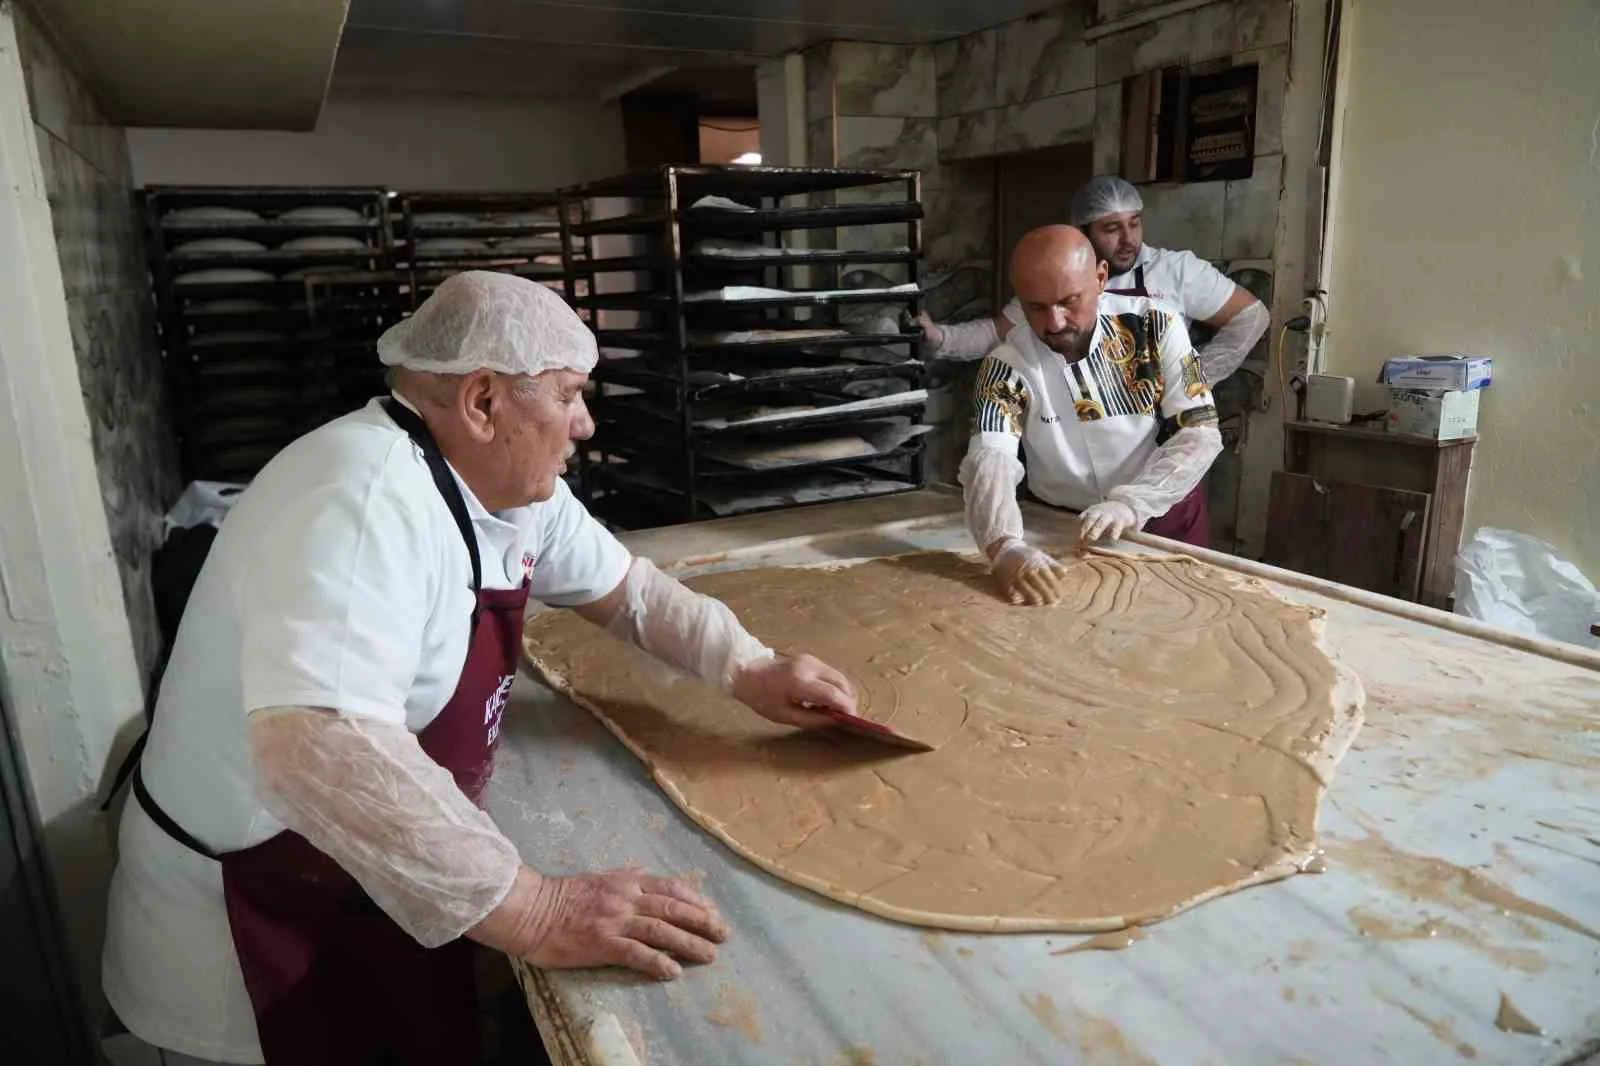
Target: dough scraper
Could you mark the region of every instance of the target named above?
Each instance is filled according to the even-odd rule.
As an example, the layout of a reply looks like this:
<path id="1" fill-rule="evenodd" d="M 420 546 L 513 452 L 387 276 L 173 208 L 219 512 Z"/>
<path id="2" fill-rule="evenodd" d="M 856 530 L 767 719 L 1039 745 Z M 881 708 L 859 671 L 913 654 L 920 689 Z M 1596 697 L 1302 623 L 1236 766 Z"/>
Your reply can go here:
<path id="1" fill-rule="evenodd" d="M 825 715 L 839 728 L 848 732 L 889 744 L 923 752 L 937 750 L 932 745 L 899 732 L 884 724 L 830 707 L 810 704 L 802 704 L 806 709 Z"/>

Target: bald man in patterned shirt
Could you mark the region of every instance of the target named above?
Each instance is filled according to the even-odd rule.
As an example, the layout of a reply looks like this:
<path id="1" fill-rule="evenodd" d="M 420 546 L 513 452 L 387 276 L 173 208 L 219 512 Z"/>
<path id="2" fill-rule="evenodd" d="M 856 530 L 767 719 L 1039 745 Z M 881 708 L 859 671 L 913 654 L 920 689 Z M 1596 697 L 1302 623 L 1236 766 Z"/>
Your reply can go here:
<path id="1" fill-rule="evenodd" d="M 1070 226 L 1046 226 L 1024 236 L 1011 255 L 1011 278 L 1025 318 L 983 362 L 977 379 L 973 433 L 961 471 L 968 526 L 1004 592 L 1014 603 L 1043 604 L 1059 599 L 1059 564 L 1026 543 L 1016 493 L 1025 476 L 1028 491 L 1044 503 L 1081 512 L 1083 540 L 1113 539 L 1135 528 L 1200 546 L 1208 545 L 1208 526 L 1201 480 L 1222 448 L 1213 399 L 1179 312 L 1151 298 L 1104 293 L 1108 270 L 1082 232 Z M 1026 470 L 1018 458 L 1019 444 L 1027 460 Z"/>

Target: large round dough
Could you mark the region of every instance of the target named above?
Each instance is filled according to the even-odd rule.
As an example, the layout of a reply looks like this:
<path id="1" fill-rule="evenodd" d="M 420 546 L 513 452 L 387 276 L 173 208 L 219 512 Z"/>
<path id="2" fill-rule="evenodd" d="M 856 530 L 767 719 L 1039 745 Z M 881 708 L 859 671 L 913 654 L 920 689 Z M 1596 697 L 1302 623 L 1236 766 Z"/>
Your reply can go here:
<path id="1" fill-rule="evenodd" d="M 831 568 L 771 568 L 711 575 L 690 584 L 727 602 L 754 633 L 782 651 L 810 651 L 844 671 L 858 687 L 864 714 L 939 746 L 918 754 L 838 733 L 800 734 L 772 724 L 696 682 L 671 678 L 642 653 L 614 642 L 566 611 L 532 619 L 526 645 L 541 674 L 594 713 L 646 762 L 659 785 L 698 823 L 773 874 L 870 912 L 906 921 L 955 929 L 1093 931 L 1154 920 L 1218 894 L 1292 873 L 1312 854 L 1318 803 L 1333 767 L 1360 725 L 1360 685 L 1320 648 L 1320 611 L 1284 602 L 1261 586 L 1184 557 L 1084 557 L 1068 560 L 1065 599 L 1051 608 L 1012 607 L 998 600 L 981 565 L 950 553 L 925 553 Z"/>

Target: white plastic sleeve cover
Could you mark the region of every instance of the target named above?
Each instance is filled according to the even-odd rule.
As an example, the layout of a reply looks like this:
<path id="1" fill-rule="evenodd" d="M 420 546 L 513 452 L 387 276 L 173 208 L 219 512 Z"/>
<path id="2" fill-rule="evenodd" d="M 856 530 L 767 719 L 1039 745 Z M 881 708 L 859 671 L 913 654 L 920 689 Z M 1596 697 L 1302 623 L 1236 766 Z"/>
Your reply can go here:
<path id="1" fill-rule="evenodd" d="M 1241 310 L 1219 328 L 1210 341 L 1200 348 L 1196 353 L 1208 382 L 1215 384 L 1230 376 L 1243 362 L 1270 326 L 1270 314 L 1258 300 Z"/>
<path id="2" fill-rule="evenodd" d="M 1000 339 L 991 317 L 986 317 L 967 322 L 952 324 L 940 324 L 944 339 L 933 352 L 934 357 L 954 361 L 974 361 L 980 359 L 999 345 Z"/>
<path id="3" fill-rule="evenodd" d="M 719 600 L 696 593 L 662 572 L 648 559 L 635 557 L 623 584 L 624 600 L 606 627 L 610 634 L 631 643 L 659 659 L 698 678 L 728 695 L 739 673 L 746 665 L 774 657 L 775 653 L 745 630 L 731 610 Z"/>
<path id="4" fill-rule="evenodd" d="M 1108 499 L 1124 503 L 1134 511 L 1141 526 L 1152 518 L 1161 516 L 1182 499 L 1200 482 L 1222 449 L 1222 436 L 1214 425 L 1182 427 L 1152 454 L 1136 477 L 1126 484 L 1112 488 L 1106 494 Z"/>
<path id="5" fill-rule="evenodd" d="M 348 871 L 380 908 L 425 948 L 443 945 L 473 928 L 504 900 L 523 864 L 515 847 L 458 788 L 452 775 L 426 754 L 405 726 L 311 708 L 283 707 L 254 711 L 248 723 L 260 798 L 268 811 Z"/>
<path id="6" fill-rule="evenodd" d="M 1010 538 L 1022 540 L 1024 531 L 1016 490 L 1025 475 L 1024 467 L 1014 454 L 995 447 L 982 446 L 975 441 L 959 469 L 959 480 L 962 486 L 968 528 L 981 552 L 999 540 Z"/>

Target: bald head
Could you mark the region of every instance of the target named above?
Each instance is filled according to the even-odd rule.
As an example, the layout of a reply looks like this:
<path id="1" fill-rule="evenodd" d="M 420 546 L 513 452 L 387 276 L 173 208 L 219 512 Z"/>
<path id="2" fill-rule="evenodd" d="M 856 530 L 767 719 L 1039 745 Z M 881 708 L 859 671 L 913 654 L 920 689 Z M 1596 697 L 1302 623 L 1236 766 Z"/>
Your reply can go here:
<path id="1" fill-rule="evenodd" d="M 1095 325 L 1099 298 L 1107 279 L 1106 266 L 1100 262 L 1092 244 L 1081 231 L 1071 226 L 1053 225 L 1035 229 L 1022 237 L 1011 254 L 1010 271 L 1013 288 L 1031 329 L 1048 347 L 1074 362 L 1086 356 Z"/>

